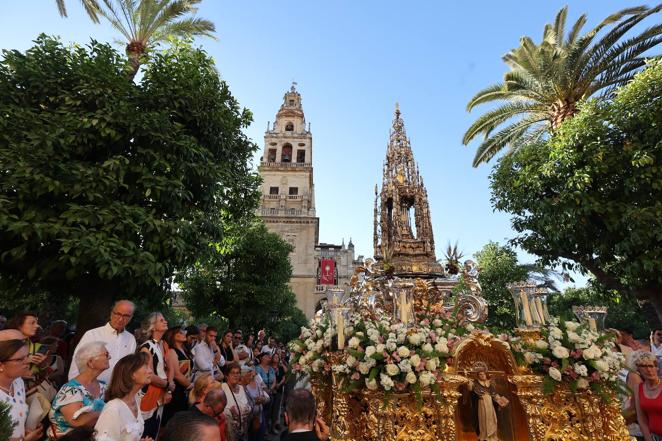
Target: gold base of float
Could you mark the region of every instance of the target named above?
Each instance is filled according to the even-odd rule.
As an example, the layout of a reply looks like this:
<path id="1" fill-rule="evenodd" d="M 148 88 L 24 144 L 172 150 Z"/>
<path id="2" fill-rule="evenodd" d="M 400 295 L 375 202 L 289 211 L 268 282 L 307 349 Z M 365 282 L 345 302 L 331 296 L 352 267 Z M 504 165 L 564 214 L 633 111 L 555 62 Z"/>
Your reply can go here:
<path id="1" fill-rule="evenodd" d="M 440 393 L 424 392 L 418 401 L 413 393 L 397 393 L 387 394 L 365 390 L 353 393 L 343 392 L 335 382 L 333 375 L 317 376 L 311 379 L 312 389 L 318 404 L 318 412 L 330 424 L 333 441 L 439 441 L 444 440 L 473 441 L 477 439 L 471 421 L 470 398 L 467 402 L 470 367 L 478 360 L 488 364 L 490 376 L 498 392 L 510 401 L 508 408 L 499 411 L 499 441 L 506 441 L 631 441 L 620 411 L 619 401 L 614 395 L 608 403 L 591 391 L 573 393 L 566 386 L 558 386 L 553 394 L 545 395 L 542 390 L 543 377 L 520 371 L 505 343 L 490 334 L 476 333 L 464 340 L 458 348 L 452 365 L 437 383 Z"/>

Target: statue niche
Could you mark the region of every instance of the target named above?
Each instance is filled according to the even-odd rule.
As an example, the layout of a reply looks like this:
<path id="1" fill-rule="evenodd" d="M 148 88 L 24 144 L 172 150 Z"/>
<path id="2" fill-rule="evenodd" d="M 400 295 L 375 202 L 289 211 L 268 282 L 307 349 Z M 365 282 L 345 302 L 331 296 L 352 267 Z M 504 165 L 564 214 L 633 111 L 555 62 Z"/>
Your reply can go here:
<path id="1" fill-rule="evenodd" d="M 467 377 L 471 380 L 477 381 L 477 371 L 486 369 L 486 373 L 493 387 L 493 391 L 501 397 L 505 397 L 508 403 L 503 406 L 495 406 L 498 424 L 498 441 L 507 441 L 524 440 L 528 439 L 528 433 L 526 419 L 521 405 L 516 394 L 515 388 L 508 380 L 509 376 L 518 375 L 518 367 L 505 342 L 490 334 L 475 331 L 458 346 L 454 360 L 453 367 L 456 373 Z M 461 395 L 458 400 L 455 417 L 457 434 L 457 441 L 477 441 L 477 412 L 474 408 L 476 400 L 472 398 L 472 392 L 468 383 L 458 388 Z"/>

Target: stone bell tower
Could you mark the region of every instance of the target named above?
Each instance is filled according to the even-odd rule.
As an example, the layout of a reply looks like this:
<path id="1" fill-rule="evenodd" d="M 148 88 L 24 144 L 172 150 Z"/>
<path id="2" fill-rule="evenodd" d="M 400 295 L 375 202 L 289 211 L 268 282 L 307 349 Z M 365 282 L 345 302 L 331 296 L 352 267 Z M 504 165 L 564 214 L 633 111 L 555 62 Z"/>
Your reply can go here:
<path id="1" fill-rule="evenodd" d="M 312 159 L 312 135 L 306 123 L 301 101 L 301 97 L 294 84 L 285 94 L 273 125 L 268 124 L 264 139 L 264 150 L 258 170 L 262 177 L 262 195 L 258 214 L 264 221 L 269 230 L 278 234 L 295 248 L 290 257 L 293 273 L 290 285 L 297 298 L 298 305 L 309 317 L 313 312 L 317 301 L 315 297 L 317 266 L 315 255 L 315 247 L 319 241 L 319 220 L 316 216 L 314 190 Z"/>
<path id="2" fill-rule="evenodd" d="M 382 262 L 386 268 L 392 268 L 395 274 L 416 276 L 438 277 L 443 275 L 442 266 L 436 261 L 434 241 L 427 192 L 414 159 L 409 140 L 406 135 L 405 129 L 398 104 L 397 103 L 383 170 L 383 179 L 381 193 L 375 186 L 374 231 L 374 254 L 377 260 Z"/>

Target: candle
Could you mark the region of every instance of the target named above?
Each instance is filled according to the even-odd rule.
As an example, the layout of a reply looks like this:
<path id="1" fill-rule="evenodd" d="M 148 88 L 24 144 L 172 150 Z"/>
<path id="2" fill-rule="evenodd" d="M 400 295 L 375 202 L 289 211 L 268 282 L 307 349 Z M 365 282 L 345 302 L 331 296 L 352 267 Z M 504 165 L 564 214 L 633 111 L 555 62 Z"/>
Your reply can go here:
<path id="1" fill-rule="evenodd" d="M 588 317 L 588 320 L 587 318 L 589 329 L 592 331 L 597 331 L 597 327 L 596 320 L 592 317 Z"/>
<path id="2" fill-rule="evenodd" d="M 341 311 L 336 311 L 337 317 L 336 321 L 337 333 L 337 339 L 338 349 L 340 350 L 344 349 L 345 344 L 344 327 L 344 316 Z"/>
<path id="3" fill-rule="evenodd" d="M 403 289 L 400 293 L 400 296 L 399 303 L 401 319 L 402 323 L 407 324 L 408 322 L 408 308 L 406 296 L 406 293 Z"/>
<path id="4" fill-rule="evenodd" d="M 525 323 L 527 327 L 532 326 L 533 322 L 529 306 L 529 304 L 527 296 L 524 290 L 523 290 L 521 291 L 520 292 L 520 300 L 521 298 L 523 312 Z"/>
<path id="5" fill-rule="evenodd" d="M 540 323 L 544 325 L 546 324 L 542 302 L 540 297 L 536 297 L 535 300 L 536 310 L 538 314 L 540 319 Z"/>

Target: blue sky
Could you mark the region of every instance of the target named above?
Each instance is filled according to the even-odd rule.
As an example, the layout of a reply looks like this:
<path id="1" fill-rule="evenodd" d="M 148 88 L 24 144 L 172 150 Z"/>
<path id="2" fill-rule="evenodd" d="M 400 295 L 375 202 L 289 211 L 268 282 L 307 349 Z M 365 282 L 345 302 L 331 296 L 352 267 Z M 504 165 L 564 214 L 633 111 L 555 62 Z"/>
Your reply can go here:
<path id="1" fill-rule="evenodd" d="M 317 211 L 320 221 L 320 241 L 334 243 L 352 237 L 358 254 L 372 255 L 372 216 L 374 183 L 381 183 L 381 168 L 396 100 L 400 105 L 409 137 L 428 190 L 438 259 L 448 242 L 457 243 L 470 256 L 490 240 L 503 243 L 514 236 L 507 214 L 492 212 L 488 179 L 491 166 L 470 167 L 476 146 L 463 147 L 461 135 L 483 109 L 467 114 L 465 104 L 477 91 L 500 80 L 506 68 L 500 57 L 518 44 L 519 36 L 528 35 L 538 41 L 544 27 L 564 4 L 569 4 L 569 23 L 583 13 L 589 14 L 586 30 L 620 8 L 641 4 L 633 1 L 445 1 L 338 0 L 334 1 L 238 1 L 204 0 L 198 14 L 216 23 L 219 41 L 203 39 L 198 42 L 214 57 L 221 75 L 239 102 L 254 113 L 254 123 L 246 132 L 260 147 L 256 160 L 262 155 L 264 129 L 273 118 L 292 80 L 297 81 L 307 119 L 312 124 Z M 94 25 L 84 13 L 79 0 L 67 0 L 69 19 L 60 18 L 54 0 L 18 0 L 3 2 L 3 13 L 0 19 L 0 48 L 25 50 L 40 32 L 58 35 L 66 42 L 111 41 L 120 37 L 108 24 Z M 533 261 L 533 257 L 520 252 L 522 261 Z"/>

